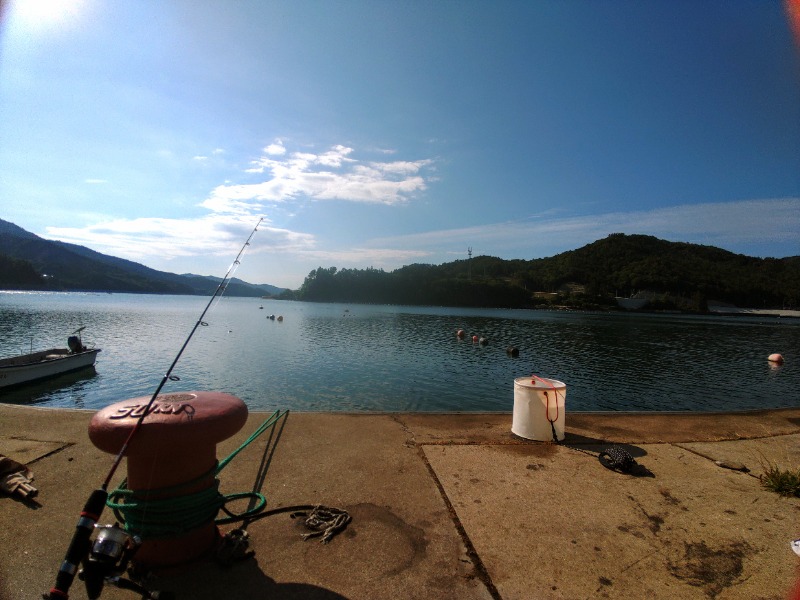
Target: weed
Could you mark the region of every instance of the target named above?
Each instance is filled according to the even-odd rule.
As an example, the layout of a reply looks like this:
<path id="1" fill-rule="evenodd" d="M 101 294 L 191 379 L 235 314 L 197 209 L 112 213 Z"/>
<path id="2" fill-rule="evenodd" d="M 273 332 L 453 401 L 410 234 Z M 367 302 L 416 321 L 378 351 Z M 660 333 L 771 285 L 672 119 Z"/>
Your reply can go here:
<path id="1" fill-rule="evenodd" d="M 783 496 L 793 497 L 800 497 L 800 468 L 793 470 L 782 470 L 776 464 L 768 463 L 764 465 L 764 473 L 758 477 L 764 487 Z"/>

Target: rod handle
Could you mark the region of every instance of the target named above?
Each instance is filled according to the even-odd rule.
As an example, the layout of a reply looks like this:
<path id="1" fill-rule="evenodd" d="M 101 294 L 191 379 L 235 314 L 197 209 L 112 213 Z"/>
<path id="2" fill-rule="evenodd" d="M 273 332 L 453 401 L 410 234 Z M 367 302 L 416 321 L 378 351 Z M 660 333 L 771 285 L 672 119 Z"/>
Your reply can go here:
<path id="1" fill-rule="evenodd" d="M 73 582 L 80 563 L 88 554 L 91 547 L 90 539 L 95 526 L 101 515 L 108 497 L 108 492 L 103 488 L 94 490 L 85 504 L 77 523 L 75 531 L 63 562 L 56 577 L 56 583 L 49 593 L 43 595 L 44 600 L 69 600 L 69 590 Z"/>

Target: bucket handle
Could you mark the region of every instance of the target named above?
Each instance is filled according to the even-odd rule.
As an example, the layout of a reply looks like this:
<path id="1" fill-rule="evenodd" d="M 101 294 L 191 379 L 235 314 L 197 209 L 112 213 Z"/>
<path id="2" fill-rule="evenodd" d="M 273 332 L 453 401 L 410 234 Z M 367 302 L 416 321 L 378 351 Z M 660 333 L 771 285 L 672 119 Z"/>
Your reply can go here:
<path id="1" fill-rule="evenodd" d="M 551 388 L 555 397 L 556 414 L 555 419 L 550 419 L 550 415 L 549 406 L 550 398 L 547 391 L 544 392 L 546 400 L 545 408 L 546 418 L 550 423 L 553 435 L 553 442 L 558 443 L 557 435 L 555 429 L 555 423 L 559 417 L 558 396 L 558 391 L 554 385 L 549 381 L 534 374 L 532 374 L 532 384 L 536 385 L 536 380 Z"/>

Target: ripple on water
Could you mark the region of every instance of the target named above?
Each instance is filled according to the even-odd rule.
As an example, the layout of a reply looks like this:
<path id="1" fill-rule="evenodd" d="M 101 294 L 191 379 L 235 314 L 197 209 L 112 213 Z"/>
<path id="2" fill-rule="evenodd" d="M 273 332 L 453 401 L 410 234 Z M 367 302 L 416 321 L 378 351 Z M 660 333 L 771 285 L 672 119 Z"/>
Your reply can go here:
<path id="1" fill-rule="evenodd" d="M 800 405 L 800 375 L 795 348 L 800 348 L 799 320 L 732 319 L 670 315 L 637 315 L 317 304 L 226 297 L 206 315 L 207 327 L 199 327 L 173 373 L 182 379 L 168 384 L 165 391 L 203 389 L 227 391 L 244 399 L 252 409 L 411 411 L 512 411 L 514 378 L 535 374 L 558 379 L 567 383 L 567 410 L 727 410 Z M 65 345 L 67 334 L 85 324 L 84 341 L 102 348 L 94 375 L 2 393 L 2 401 L 96 408 L 130 397 L 151 395 L 194 325 L 207 300 L 199 297 L 61 294 L 18 296 L 0 293 L 0 334 L 7 343 L 5 356 L 26 351 L 32 337 L 36 348 Z M 779 350 L 787 360 L 782 367 L 770 366 L 765 357 Z M 509 344 L 520 348 L 517 359 L 505 354 Z M 489 339 L 486 347 L 472 342 L 472 334 Z M 268 314 L 284 315 L 284 322 L 266 319 Z M 459 328 L 468 334 L 462 341 L 454 335 Z"/>

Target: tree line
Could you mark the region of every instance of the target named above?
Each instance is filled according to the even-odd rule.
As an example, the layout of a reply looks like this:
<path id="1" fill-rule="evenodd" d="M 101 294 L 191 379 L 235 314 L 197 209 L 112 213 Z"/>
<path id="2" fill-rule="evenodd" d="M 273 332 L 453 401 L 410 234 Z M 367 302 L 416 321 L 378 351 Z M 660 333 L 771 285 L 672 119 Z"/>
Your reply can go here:
<path id="1" fill-rule="evenodd" d="M 524 308 L 555 304 L 586 308 L 616 307 L 615 297 L 646 293 L 651 300 L 649 307 L 705 311 L 710 300 L 754 308 L 797 308 L 800 304 L 800 256 L 780 259 L 750 257 L 709 246 L 665 241 L 651 236 L 613 234 L 589 245 L 548 258 L 528 260 L 507 260 L 489 256 L 480 256 L 438 265 L 412 264 L 390 272 L 375 268 L 359 269 L 318 268 L 310 272 L 299 289 L 285 293 L 282 297 L 307 301 Z"/>

